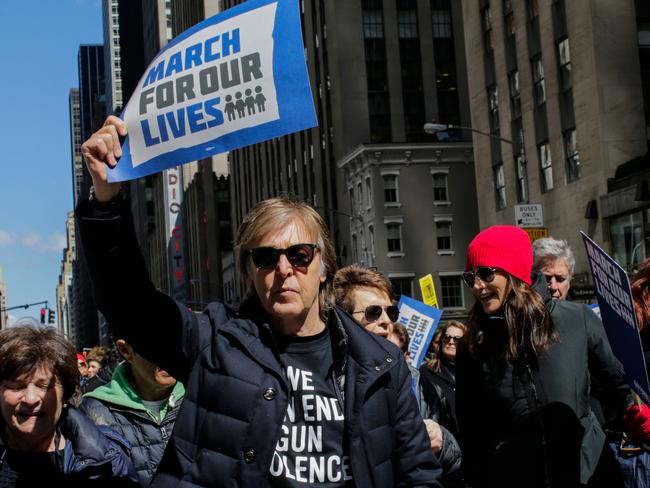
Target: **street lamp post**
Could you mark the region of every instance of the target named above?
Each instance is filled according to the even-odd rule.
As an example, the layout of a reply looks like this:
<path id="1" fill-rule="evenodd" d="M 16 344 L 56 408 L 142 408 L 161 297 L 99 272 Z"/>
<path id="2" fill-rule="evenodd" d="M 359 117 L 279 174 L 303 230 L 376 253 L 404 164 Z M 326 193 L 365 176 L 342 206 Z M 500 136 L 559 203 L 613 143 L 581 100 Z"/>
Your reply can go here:
<path id="1" fill-rule="evenodd" d="M 431 123 L 425 123 L 423 129 L 428 134 L 435 134 L 439 132 L 443 132 L 452 129 L 458 129 L 467 130 L 492 138 L 509 144 L 514 146 L 516 144 L 511 140 L 493 135 L 493 134 L 469 127 L 449 124 Z"/>

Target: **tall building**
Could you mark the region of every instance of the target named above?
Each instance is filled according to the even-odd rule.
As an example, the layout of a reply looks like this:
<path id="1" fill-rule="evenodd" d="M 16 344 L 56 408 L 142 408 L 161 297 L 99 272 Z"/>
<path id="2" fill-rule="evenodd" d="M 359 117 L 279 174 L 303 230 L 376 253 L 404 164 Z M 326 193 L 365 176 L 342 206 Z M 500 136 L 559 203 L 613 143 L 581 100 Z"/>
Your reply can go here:
<path id="1" fill-rule="evenodd" d="M 122 46 L 120 36 L 121 32 L 119 22 L 120 18 L 119 13 L 119 0 L 102 0 L 103 20 L 104 58 L 104 65 L 106 92 L 105 101 L 107 114 L 119 114 L 123 106 L 122 74 L 121 65 L 121 60 Z"/>
<path id="2" fill-rule="evenodd" d="M 81 121 L 79 91 L 78 87 L 69 90 L 69 113 L 70 135 L 70 141 L 72 170 L 73 192 L 73 202 L 75 207 L 82 192 L 84 173 L 84 164 L 81 152 L 82 137 L 81 132 Z"/>
<path id="3" fill-rule="evenodd" d="M 103 45 L 80 45 L 78 55 L 79 97 L 79 115 L 78 120 L 74 112 L 75 107 L 71 101 L 71 136 L 73 167 L 73 172 L 81 165 L 82 176 L 79 182 L 77 173 L 73 173 L 76 205 L 79 199 L 85 198 L 89 193 L 91 182 L 89 174 L 79 155 L 79 144 L 87 139 L 102 125 L 105 118 L 105 89 Z M 99 343 L 98 313 L 94 301 L 91 284 L 81 244 L 75 245 L 75 257 L 72 265 L 73 299 L 72 313 L 73 317 L 71 324 L 76 347 L 80 350 L 84 347 L 91 347 Z"/>
<path id="4" fill-rule="evenodd" d="M 61 269 L 56 291 L 58 326 L 59 331 L 67 337 L 71 342 L 76 343 L 76 329 L 73 325 L 74 314 L 73 313 L 73 288 L 72 284 L 73 268 L 73 264 L 75 257 L 75 229 L 74 212 L 70 211 L 67 215 L 66 224 L 66 246 L 63 252 L 63 257 L 61 263 Z"/>
<path id="5" fill-rule="evenodd" d="M 554 237 L 568 240 L 577 256 L 575 287 L 587 286 L 589 279 L 586 254 L 578 231 L 582 230 L 612 252 L 611 229 L 608 217 L 612 208 L 604 208 L 601 199 L 608 191 L 608 179 L 615 176 L 620 165 L 645 154 L 647 150 L 647 126 L 644 114 L 635 7 L 633 0 L 608 0 L 597 2 L 586 0 L 564 1 L 462 0 L 467 58 L 472 127 L 512 142 L 508 143 L 474 133 L 476 179 L 483 183 L 477 187 L 480 227 L 515 222 L 515 204 L 542 204 L 544 226 Z"/>
<path id="6" fill-rule="evenodd" d="M 472 145 L 456 131 L 432 137 L 424 132 L 423 124 L 434 119 L 447 124 L 469 125 L 462 16 L 459 3 L 448 0 L 364 0 L 357 2 L 338 0 L 312 0 L 301 2 L 302 24 L 307 62 L 319 127 L 231 152 L 233 221 L 239 222 L 254 203 L 288 191 L 310 202 L 324 215 L 336 243 L 341 265 L 359 262 L 375 266 L 390 277 L 398 293 L 420 297 L 416 279 L 431 272 L 447 316 L 464 314 L 471 299 L 461 285 L 465 246 L 478 229 L 474 196 Z M 240 2 L 224 1 L 228 7 Z"/>

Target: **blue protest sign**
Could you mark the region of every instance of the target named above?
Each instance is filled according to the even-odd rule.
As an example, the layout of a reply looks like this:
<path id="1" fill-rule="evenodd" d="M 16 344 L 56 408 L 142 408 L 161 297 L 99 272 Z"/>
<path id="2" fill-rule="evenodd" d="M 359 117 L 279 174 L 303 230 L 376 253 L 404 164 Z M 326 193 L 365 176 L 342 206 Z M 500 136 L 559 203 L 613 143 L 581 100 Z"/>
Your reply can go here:
<path id="1" fill-rule="evenodd" d="M 298 0 L 249 0 L 201 22 L 172 40 L 154 59 L 143 75 L 122 114 L 129 134 L 122 145 L 123 155 L 115 168 L 108 175 L 110 181 L 122 181 L 147 175 L 175 166 L 315 126 L 317 122 L 306 68 Z"/>
<path id="2" fill-rule="evenodd" d="M 410 337 L 409 348 L 409 357 L 407 361 L 416 368 L 420 367 L 435 331 L 442 315 L 442 311 L 438 309 L 406 296 L 401 296 L 398 306 L 400 311 L 399 322 L 407 328 Z"/>
<path id="3" fill-rule="evenodd" d="M 613 352 L 618 361 L 617 365 L 620 372 L 633 390 L 637 393 L 646 404 L 650 406 L 650 391 L 641 341 L 636 318 L 630 284 L 626 273 L 621 266 L 585 234 L 581 232 L 588 256 L 596 291 L 600 314 Z"/>

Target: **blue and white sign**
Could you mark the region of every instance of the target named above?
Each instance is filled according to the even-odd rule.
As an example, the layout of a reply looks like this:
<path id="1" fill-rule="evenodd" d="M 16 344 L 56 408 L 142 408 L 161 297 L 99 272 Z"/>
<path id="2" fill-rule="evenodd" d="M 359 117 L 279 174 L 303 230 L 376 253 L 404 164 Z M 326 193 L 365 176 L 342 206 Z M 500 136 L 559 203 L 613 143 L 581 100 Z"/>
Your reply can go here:
<path id="1" fill-rule="evenodd" d="M 408 351 L 409 355 L 407 362 L 416 368 L 420 367 L 438 324 L 442 315 L 442 310 L 429 306 L 424 303 L 406 296 L 401 296 L 398 306 L 400 311 L 399 322 L 407 328 L 410 338 Z"/>
<path id="2" fill-rule="evenodd" d="M 623 268 L 592 240 L 585 234 L 581 232 L 588 256 L 596 291 L 600 314 L 613 352 L 618 360 L 618 369 L 633 390 L 637 393 L 646 404 L 650 406 L 650 393 L 644 357 L 630 285 L 627 275 Z"/>
<path id="3" fill-rule="evenodd" d="M 109 181 L 122 181 L 147 175 L 175 166 L 315 126 L 317 122 L 306 67 L 298 4 L 298 0 L 250 0 L 202 22 L 172 40 L 157 56 L 145 72 L 122 114 L 128 133 L 123 145 L 123 156 L 109 175 Z"/>

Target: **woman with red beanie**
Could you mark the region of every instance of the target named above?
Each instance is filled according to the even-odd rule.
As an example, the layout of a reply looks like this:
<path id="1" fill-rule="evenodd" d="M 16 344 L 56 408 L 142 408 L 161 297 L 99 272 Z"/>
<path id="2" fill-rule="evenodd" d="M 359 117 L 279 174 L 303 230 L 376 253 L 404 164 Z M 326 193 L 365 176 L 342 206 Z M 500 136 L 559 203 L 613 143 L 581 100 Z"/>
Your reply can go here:
<path id="1" fill-rule="evenodd" d="M 531 242 L 524 230 L 511 226 L 493 226 L 479 233 L 468 246 L 466 270 L 463 279 L 477 300 L 468 319 L 468 329 L 457 352 L 457 416 L 467 482 L 473 487 L 533 487 L 622 486 L 618 469 L 605 445 L 605 435 L 589 406 L 590 373 L 597 377 L 620 412 L 620 418 L 631 402 L 630 391 L 617 372 L 615 360 L 601 323 L 588 307 L 567 301 L 552 301 L 543 274 L 531 279 L 533 257 Z"/>

